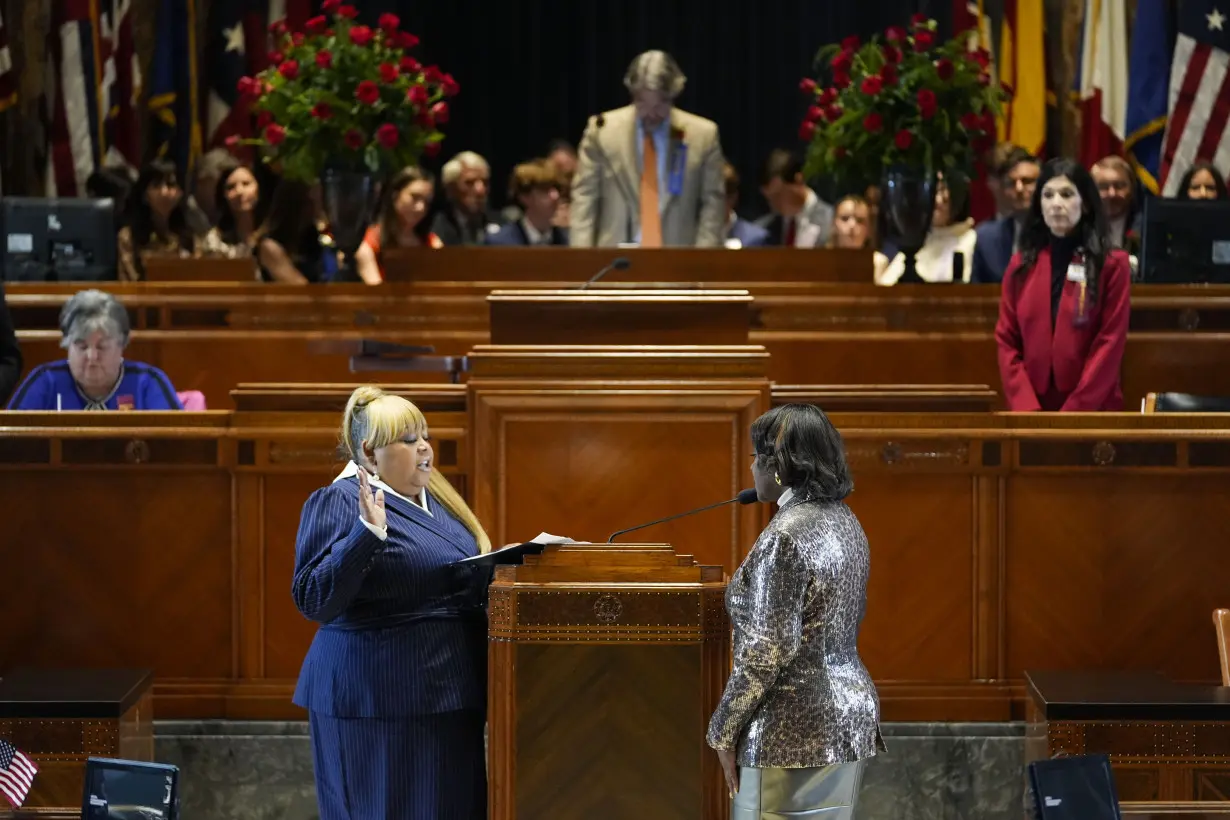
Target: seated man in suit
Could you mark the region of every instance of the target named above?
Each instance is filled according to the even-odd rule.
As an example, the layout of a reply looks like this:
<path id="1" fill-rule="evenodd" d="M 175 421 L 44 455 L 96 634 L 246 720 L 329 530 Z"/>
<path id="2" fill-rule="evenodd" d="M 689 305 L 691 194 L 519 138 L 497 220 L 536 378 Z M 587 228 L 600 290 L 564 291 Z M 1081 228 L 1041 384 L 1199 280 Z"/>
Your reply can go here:
<path id="1" fill-rule="evenodd" d="M 767 230 L 739 216 L 735 211 L 739 198 L 740 178 L 734 166 L 727 162 L 723 171 L 726 199 L 727 223 L 726 247 L 733 249 L 748 247 L 759 247 L 768 244 L 769 235 Z"/>
<path id="2" fill-rule="evenodd" d="M 975 227 L 976 240 L 973 256 L 970 282 L 975 283 L 996 283 L 1001 282 L 1012 255 L 1016 251 L 1022 225 L 1030 210 L 1041 169 L 1038 159 L 1024 149 L 1017 147 L 1007 153 L 1007 157 L 995 171 L 999 179 L 1000 191 L 1012 206 L 1012 213 L 1007 216 L 981 223 Z"/>
<path id="3" fill-rule="evenodd" d="M 2 282 L 0 282 L 0 406 L 5 403 L 20 379 L 23 364 L 23 360 L 10 313 L 7 306 Z"/>
<path id="4" fill-rule="evenodd" d="M 716 123 L 678 109 L 674 104 L 687 80 L 670 54 L 654 50 L 635 57 L 623 81 L 632 96 L 632 104 L 591 118 L 578 150 L 578 165 L 571 192 L 570 237 L 572 247 L 612 247 L 634 242 L 643 247 L 683 246 L 718 247 L 723 243 L 725 210 L 722 171 L 724 161 Z"/>
<path id="5" fill-rule="evenodd" d="M 517 165 L 514 170 L 510 182 L 509 197 L 518 203 L 522 214 L 516 221 L 506 224 L 495 233 L 487 236 L 486 244 L 496 246 L 568 246 L 568 230 L 554 226 L 554 222 L 561 199 L 562 182 L 557 168 L 545 158 Z"/>
<path id="6" fill-rule="evenodd" d="M 443 166 L 441 178 L 446 198 L 445 205 L 432 222 L 431 230 L 446 247 L 483 244 L 487 235 L 499 229 L 500 217 L 488 211 L 488 195 L 490 179 L 490 166 L 483 157 L 472 151 L 463 151 L 456 155 Z"/>
<path id="7" fill-rule="evenodd" d="M 831 229 L 834 215 L 832 206 L 822 200 L 806 183 L 803 176 L 803 158 L 800 152 L 778 149 L 771 152 L 763 168 L 761 176 L 761 191 L 772 212 L 756 223 L 768 231 L 768 245 L 801 248 L 818 248 L 826 245 Z"/>

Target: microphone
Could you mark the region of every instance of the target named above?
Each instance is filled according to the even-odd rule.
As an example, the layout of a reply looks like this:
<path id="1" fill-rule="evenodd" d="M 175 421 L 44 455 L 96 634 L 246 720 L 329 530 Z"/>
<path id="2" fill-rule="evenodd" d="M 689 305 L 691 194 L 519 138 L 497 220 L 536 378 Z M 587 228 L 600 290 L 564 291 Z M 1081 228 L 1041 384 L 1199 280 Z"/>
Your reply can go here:
<path id="1" fill-rule="evenodd" d="M 757 492 L 753 487 L 740 491 L 736 497 L 728 500 L 705 506 L 640 525 L 618 531 L 612 534 L 606 543 L 613 543 L 618 536 L 705 511 L 737 502 L 743 506 L 759 501 Z"/>
<path id="2" fill-rule="evenodd" d="M 612 270 L 617 270 L 621 271 L 626 270 L 631 266 L 631 261 L 626 257 L 617 257 L 604 267 L 594 274 L 591 278 L 581 285 L 579 289 L 585 289 L 599 280 Z"/>

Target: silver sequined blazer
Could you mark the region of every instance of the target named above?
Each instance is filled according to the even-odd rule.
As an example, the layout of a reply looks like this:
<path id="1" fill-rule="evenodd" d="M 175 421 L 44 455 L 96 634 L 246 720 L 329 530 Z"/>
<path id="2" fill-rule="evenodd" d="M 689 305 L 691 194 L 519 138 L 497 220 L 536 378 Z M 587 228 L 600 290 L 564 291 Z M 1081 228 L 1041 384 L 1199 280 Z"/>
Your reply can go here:
<path id="1" fill-rule="evenodd" d="M 736 749 L 739 766 L 799 768 L 850 762 L 874 756 L 883 745 L 879 730 L 879 704 L 875 685 L 857 653 L 857 638 L 865 610 L 869 567 L 868 541 L 854 513 L 843 503 L 822 502 L 799 493 L 785 501 L 730 581 L 725 599 L 734 631 L 734 665 L 720 704 L 711 719 L 707 739 L 710 746 L 720 750 Z"/>

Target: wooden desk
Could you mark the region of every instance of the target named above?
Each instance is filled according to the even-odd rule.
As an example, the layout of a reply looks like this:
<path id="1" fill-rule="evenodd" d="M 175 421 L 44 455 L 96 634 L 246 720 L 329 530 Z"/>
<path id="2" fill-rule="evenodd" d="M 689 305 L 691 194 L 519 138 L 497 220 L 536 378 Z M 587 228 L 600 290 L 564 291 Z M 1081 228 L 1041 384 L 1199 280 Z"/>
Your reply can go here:
<path id="1" fill-rule="evenodd" d="M 816 404 L 827 412 L 990 413 L 997 404 L 998 394 L 984 385 L 770 385 L 771 405 L 776 406 L 789 403 Z M 309 412 L 342 412 L 351 393 L 360 382 L 353 381 L 339 384 L 319 383 L 264 383 L 242 384 L 230 392 L 235 408 L 242 411 Z M 466 412 L 466 389 L 464 385 L 426 383 L 382 384 L 384 389 L 411 400 L 425 412 L 450 410 L 462 413 Z"/>
<path id="2" fill-rule="evenodd" d="M 1224 499 L 1230 495 L 1230 419 L 1218 416 L 924 414 L 835 413 L 832 418 L 846 440 L 856 488 L 849 502 L 867 531 L 873 553 L 868 607 L 859 647 L 879 687 L 885 720 L 1024 720 L 1024 669 L 1157 669 L 1173 680 L 1216 682 L 1220 671 L 1208 613 L 1225 602 Z M 283 412 L 267 410 L 196 413 L 7 413 L 0 416 L 0 463 L 9 533 L 40 533 L 38 550 L 15 537 L 0 540 L 0 565 L 26 581 L 6 588 L 6 608 L 22 620 L 0 634 L 0 669 L 61 664 L 145 666 L 156 671 L 155 697 L 160 718 L 301 719 L 288 700 L 315 627 L 298 615 L 288 593 L 299 514 L 308 495 L 338 474 L 338 411 Z M 476 442 L 492 457 L 501 419 L 518 450 L 497 471 L 484 466 L 482 481 L 506 512 L 483 520 L 493 536 L 528 537 L 542 530 L 600 540 L 617 528 L 724 498 L 749 483 L 746 427 L 730 420 L 746 393 L 690 395 L 687 388 L 622 399 L 616 386 L 601 408 L 580 406 L 574 419 L 549 404 L 568 397 L 505 392 L 498 414 L 476 413 L 445 389 L 427 414 L 441 470 L 475 503 Z M 752 543 L 768 509 L 751 506 L 748 524 L 726 510 L 698 515 L 646 533 L 730 570 Z M 79 618 L 82 597 L 98 588 L 117 591 L 95 618 Z M 606 483 L 563 483 L 569 462 Z M 149 601 L 159 601 L 156 630 L 151 626 Z M 637 438 L 616 435 L 641 425 Z"/>
<path id="3" fill-rule="evenodd" d="M 311 345 L 322 339 L 374 340 L 433 346 L 439 355 L 463 356 L 476 346 L 490 342 L 487 298 L 493 289 L 508 288 L 509 281 L 452 281 L 373 287 L 355 285 L 285 288 L 257 284 L 119 283 L 105 285 L 129 306 L 135 332 L 130 355 L 164 368 L 180 390 L 203 390 L 211 407 L 229 408 L 228 392 L 241 382 L 351 381 L 348 356 L 311 356 Z M 998 305 L 997 286 L 879 288 L 869 285 L 762 281 L 721 285 L 745 289 L 753 296 L 748 341 L 770 351 L 769 378 L 779 384 L 971 384 L 1000 385 L 993 334 Z M 1215 286 L 1135 286 L 1123 378 L 1126 409 L 1134 412 L 1147 392 L 1168 391 L 1230 396 L 1230 320 L 1230 288 Z M 13 283 L 7 293 L 28 367 L 62 357 L 57 328 L 58 309 L 77 286 Z M 644 284 L 599 283 L 602 292 L 643 288 Z M 378 372 L 372 378 L 404 382 L 404 374 Z M 572 282 L 525 282 L 525 287 L 561 287 Z M 731 257 L 748 258 L 753 252 L 727 252 Z M 670 286 L 699 288 L 695 282 Z M 447 373 L 432 378 L 447 382 Z"/>
<path id="4" fill-rule="evenodd" d="M 1225 801 L 1230 787 L 1230 688 L 1224 687 L 1174 683 L 1157 673 L 1141 672 L 1026 671 L 1028 697 L 1027 761 L 1061 754 L 1105 753 L 1110 756 L 1121 801 Z"/>
<path id="5" fill-rule="evenodd" d="M 34 760 L 40 769 L 24 806 L 31 809 L 80 811 L 86 759 L 92 756 L 148 761 L 154 760 L 152 684 L 153 676 L 149 670 L 99 668 L 93 669 L 17 668 L 0 680 L 0 735 Z M 82 588 L 82 596 L 72 615 L 79 623 L 87 612 L 89 618 L 105 618 L 110 610 L 89 598 L 91 594 L 112 599 L 120 590 L 91 585 Z M 13 607 L 12 587 L 6 591 L 6 612 L 11 631 L 22 625 L 22 611 Z M 19 641 L 43 641 L 42 624 L 33 624 L 28 633 L 17 636 Z M 27 578 L 26 583 L 37 588 L 49 579 Z M 73 655 L 60 656 L 60 662 L 73 662 Z"/>

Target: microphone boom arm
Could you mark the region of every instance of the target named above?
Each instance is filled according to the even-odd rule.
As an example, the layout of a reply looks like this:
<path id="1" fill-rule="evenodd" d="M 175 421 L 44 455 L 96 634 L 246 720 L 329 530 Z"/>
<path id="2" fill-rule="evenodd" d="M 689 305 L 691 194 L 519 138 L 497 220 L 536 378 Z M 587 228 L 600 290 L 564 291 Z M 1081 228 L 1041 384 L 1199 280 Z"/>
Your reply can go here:
<path id="1" fill-rule="evenodd" d="M 625 534 L 674 520 L 679 518 L 713 509 L 738 502 L 741 499 L 737 497 L 707 506 L 670 516 L 644 524 L 618 531 L 612 534 L 606 543 L 613 543 L 616 537 Z"/>

